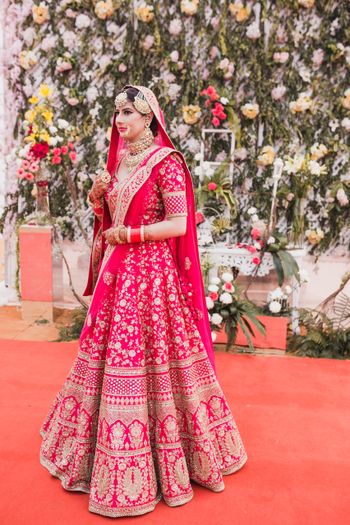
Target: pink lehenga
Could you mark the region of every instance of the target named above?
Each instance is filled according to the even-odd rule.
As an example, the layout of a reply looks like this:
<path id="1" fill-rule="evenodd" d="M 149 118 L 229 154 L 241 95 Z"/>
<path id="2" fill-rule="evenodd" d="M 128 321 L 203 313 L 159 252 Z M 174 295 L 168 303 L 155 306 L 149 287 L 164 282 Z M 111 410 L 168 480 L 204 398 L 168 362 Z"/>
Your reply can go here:
<path id="1" fill-rule="evenodd" d="M 164 129 L 162 115 L 151 90 L 141 87 L 159 122 L 158 149 L 151 152 L 126 180 L 120 182 L 114 175 L 105 196 L 103 212 L 95 217 L 94 240 L 87 294 L 94 293 L 79 341 L 78 355 L 40 430 L 42 438 L 40 461 L 52 474 L 60 479 L 65 489 L 89 492 L 89 511 L 112 517 L 138 515 L 152 511 L 161 497 L 170 506 L 182 505 L 193 498 L 192 480 L 216 492 L 224 490 L 223 476 L 238 471 L 248 458 L 239 432 L 216 376 L 213 350 L 197 245 L 192 181 L 182 155 L 175 151 Z M 100 232 L 111 224 L 141 225 L 155 223 L 176 215 L 187 215 L 187 232 L 183 237 L 106 247 Z M 120 142 L 114 122 L 107 167 L 112 175 L 116 172 Z"/>

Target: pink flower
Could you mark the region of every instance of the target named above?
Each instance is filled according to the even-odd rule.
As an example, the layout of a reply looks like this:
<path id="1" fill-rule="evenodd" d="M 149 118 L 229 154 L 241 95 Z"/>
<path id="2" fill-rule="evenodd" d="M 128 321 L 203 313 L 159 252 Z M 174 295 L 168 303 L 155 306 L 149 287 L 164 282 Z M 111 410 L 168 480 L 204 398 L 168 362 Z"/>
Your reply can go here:
<path id="1" fill-rule="evenodd" d="M 34 179 L 34 175 L 32 173 L 28 172 L 27 172 L 24 174 L 24 178 L 30 181 L 32 181 Z"/>
<path id="2" fill-rule="evenodd" d="M 260 238 L 261 237 L 261 233 L 259 229 L 255 228 L 254 227 L 251 231 L 251 235 L 254 240 L 256 240 Z"/>
<path id="3" fill-rule="evenodd" d="M 208 185 L 208 189 L 209 191 L 213 191 L 217 188 L 217 184 L 214 182 L 210 182 Z"/>
<path id="4" fill-rule="evenodd" d="M 257 249 L 252 245 L 247 245 L 246 248 L 250 253 L 256 253 L 257 251 Z"/>
<path id="5" fill-rule="evenodd" d="M 259 265 L 261 261 L 262 260 L 258 257 L 254 257 L 252 260 L 253 264 Z"/>
<path id="6" fill-rule="evenodd" d="M 19 178 L 23 178 L 24 176 L 25 170 L 22 168 L 18 168 L 17 171 L 17 175 Z"/>
<path id="7" fill-rule="evenodd" d="M 275 100 L 280 100 L 285 95 L 286 91 L 286 87 L 283 85 L 279 85 L 272 89 L 271 94 L 272 98 Z"/>
<path id="8" fill-rule="evenodd" d="M 62 154 L 65 154 L 63 155 L 67 154 L 68 150 L 68 147 L 66 146 L 62 146 L 61 149 Z"/>
<path id="9" fill-rule="evenodd" d="M 212 122 L 212 124 L 216 127 L 220 126 L 220 122 L 219 118 L 215 117 L 214 117 L 211 122 Z"/>
<path id="10" fill-rule="evenodd" d="M 75 147 L 73 143 L 72 142 L 68 142 L 68 147 L 72 150 L 74 150 L 74 146 Z"/>
<path id="11" fill-rule="evenodd" d="M 195 214 L 196 225 L 200 224 L 200 223 L 204 222 L 204 216 L 202 212 L 198 211 Z"/>
<path id="12" fill-rule="evenodd" d="M 53 148 L 53 155 L 55 156 L 59 156 L 61 153 L 61 148 L 57 147 Z"/>
<path id="13" fill-rule="evenodd" d="M 62 160 L 60 156 L 54 156 L 52 159 L 52 164 L 60 164 Z"/>
<path id="14" fill-rule="evenodd" d="M 231 282 L 226 282 L 224 285 L 225 290 L 230 291 L 234 291 L 234 290 L 233 286 Z"/>
<path id="15" fill-rule="evenodd" d="M 319 68 L 322 63 L 324 59 L 324 52 L 322 48 L 317 48 L 313 53 L 312 58 L 312 62 L 314 66 L 314 67 Z"/>
<path id="16" fill-rule="evenodd" d="M 75 151 L 71 151 L 69 154 L 69 156 L 72 162 L 75 162 L 76 160 L 76 153 Z"/>
<path id="17" fill-rule="evenodd" d="M 216 292 L 211 292 L 209 295 L 210 298 L 214 301 L 216 301 L 218 298 L 218 293 Z"/>
<path id="18" fill-rule="evenodd" d="M 275 52 L 273 55 L 273 60 L 277 63 L 284 64 L 289 58 L 289 53 L 287 52 Z"/>
<path id="19" fill-rule="evenodd" d="M 124 63 L 120 63 L 122 64 L 119 64 L 118 68 L 119 72 L 123 73 L 126 72 L 127 68 L 127 67 Z"/>

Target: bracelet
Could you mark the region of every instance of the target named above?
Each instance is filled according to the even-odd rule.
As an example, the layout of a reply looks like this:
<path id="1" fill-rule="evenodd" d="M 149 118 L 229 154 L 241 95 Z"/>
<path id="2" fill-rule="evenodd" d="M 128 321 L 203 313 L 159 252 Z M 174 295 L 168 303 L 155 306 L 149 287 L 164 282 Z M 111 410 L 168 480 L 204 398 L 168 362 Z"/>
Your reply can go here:
<path id="1" fill-rule="evenodd" d="M 145 228 L 146 227 L 142 224 L 140 228 L 140 234 L 141 242 L 144 242 L 145 238 L 144 232 Z"/>
<path id="2" fill-rule="evenodd" d="M 128 243 L 132 242 L 130 240 L 131 229 L 131 226 L 128 226 L 127 229 L 127 235 L 126 233 L 127 237 L 127 241 Z"/>

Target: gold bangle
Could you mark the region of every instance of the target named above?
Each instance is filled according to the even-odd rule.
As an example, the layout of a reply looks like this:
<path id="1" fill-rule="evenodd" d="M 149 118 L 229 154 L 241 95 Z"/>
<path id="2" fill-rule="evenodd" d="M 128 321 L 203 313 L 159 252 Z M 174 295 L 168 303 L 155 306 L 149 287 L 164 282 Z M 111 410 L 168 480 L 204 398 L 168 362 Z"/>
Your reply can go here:
<path id="1" fill-rule="evenodd" d="M 117 244 L 120 244 L 119 229 L 118 225 L 117 227 L 113 229 L 115 230 L 113 232 L 114 238 Z"/>
<path id="2" fill-rule="evenodd" d="M 140 236 L 141 242 L 144 242 L 145 241 L 144 230 L 145 226 L 142 224 L 140 227 Z"/>
<path id="3" fill-rule="evenodd" d="M 131 227 L 132 226 L 128 226 L 127 229 L 127 235 L 126 233 L 127 242 L 130 243 Z"/>

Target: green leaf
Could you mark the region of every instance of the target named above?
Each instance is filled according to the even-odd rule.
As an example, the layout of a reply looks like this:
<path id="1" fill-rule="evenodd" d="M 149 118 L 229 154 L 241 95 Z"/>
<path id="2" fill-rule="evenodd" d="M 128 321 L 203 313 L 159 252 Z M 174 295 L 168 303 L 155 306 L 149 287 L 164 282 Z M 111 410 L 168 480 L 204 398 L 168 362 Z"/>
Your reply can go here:
<path id="1" fill-rule="evenodd" d="M 273 260 L 275 266 L 278 279 L 278 282 L 279 286 L 282 286 L 284 281 L 284 270 L 281 262 L 279 256 L 279 252 L 277 253 L 275 253 L 271 252 Z"/>

